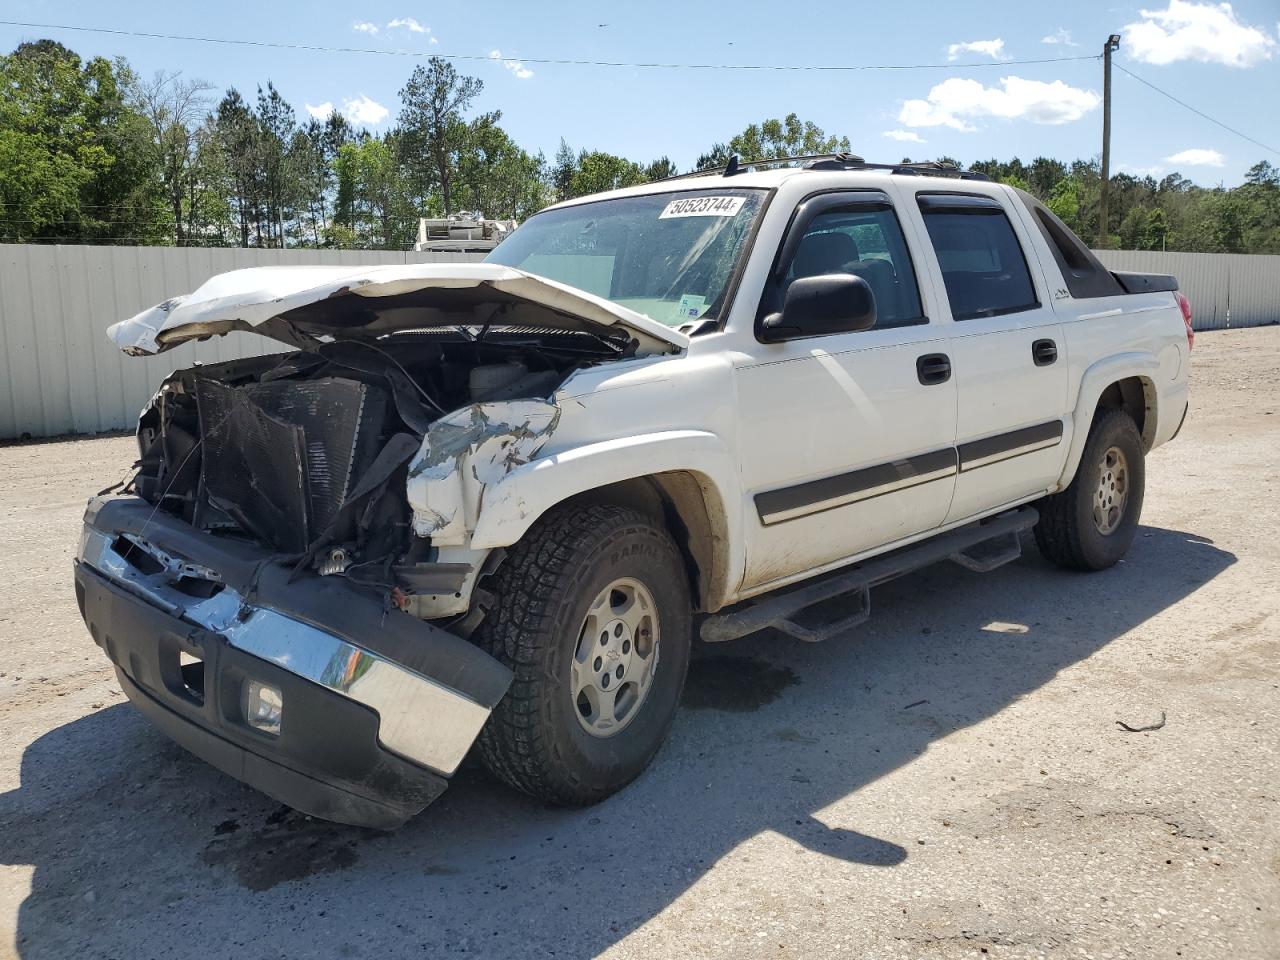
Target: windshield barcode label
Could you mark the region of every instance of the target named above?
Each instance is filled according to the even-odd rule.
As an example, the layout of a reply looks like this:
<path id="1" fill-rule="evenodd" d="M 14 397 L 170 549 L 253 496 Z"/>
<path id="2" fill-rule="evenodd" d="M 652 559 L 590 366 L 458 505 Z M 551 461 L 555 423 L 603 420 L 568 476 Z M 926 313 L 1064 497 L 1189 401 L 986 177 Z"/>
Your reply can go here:
<path id="1" fill-rule="evenodd" d="M 660 214 L 659 219 L 699 216 L 733 217 L 740 211 L 745 199 L 741 196 L 701 196 L 672 200 Z"/>

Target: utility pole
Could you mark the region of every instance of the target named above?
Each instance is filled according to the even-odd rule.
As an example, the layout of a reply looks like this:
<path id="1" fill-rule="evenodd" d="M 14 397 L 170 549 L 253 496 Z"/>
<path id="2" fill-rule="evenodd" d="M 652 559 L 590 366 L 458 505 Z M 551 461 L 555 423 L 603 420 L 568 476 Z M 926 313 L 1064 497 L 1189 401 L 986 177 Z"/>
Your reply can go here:
<path id="1" fill-rule="evenodd" d="M 1110 162 L 1111 108 L 1111 62 L 1112 52 L 1118 49 L 1121 37 L 1117 34 L 1113 34 L 1108 37 L 1103 49 L 1104 74 L 1103 115 L 1103 130 L 1100 195 L 1098 248 L 1106 248 L 1108 241 L 1108 202 Z"/>

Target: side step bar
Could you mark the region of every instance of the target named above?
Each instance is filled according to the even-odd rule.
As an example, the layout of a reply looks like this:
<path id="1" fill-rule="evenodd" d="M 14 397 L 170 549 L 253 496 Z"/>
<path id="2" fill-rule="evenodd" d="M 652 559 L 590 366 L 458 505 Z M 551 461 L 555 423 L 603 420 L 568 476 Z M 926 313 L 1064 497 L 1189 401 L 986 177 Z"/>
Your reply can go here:
<path id="1" fill-rule="evenodd" d="M 1021 556 L 1020 536 L 1039 520 L 1036 508 L 1025 507 L 945 533 L 786 590 L 740 604 L 705 619 L 699 632 L 704 642 L 725 642 L 771 627 L 805 643 L 824 641 L 864 622 L 870 615 L 870 588 L 947 558 L 975 572 L 988 572 Z M 811 623 L 796 618 L 820 603 L 851 595 L 857 600 L 851 613 L 845 608 L 837 618 Z"/>

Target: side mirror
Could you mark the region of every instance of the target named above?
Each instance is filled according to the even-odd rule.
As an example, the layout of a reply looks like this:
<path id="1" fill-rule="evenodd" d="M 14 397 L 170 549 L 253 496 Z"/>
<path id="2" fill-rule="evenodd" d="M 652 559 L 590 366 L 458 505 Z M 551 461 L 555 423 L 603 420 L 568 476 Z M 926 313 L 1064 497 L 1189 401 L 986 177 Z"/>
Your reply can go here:
<path id="1" fill-rule="evenodd" d="M 874 292 L 862 277 L 846 273 L 835 273 L 795 279 L 788 287 L 782 311 L 764 317 L 761 336 L 767 343 L 797 338 L 845 332 L 857 332 L 872 328 L 877 320 Z"/>

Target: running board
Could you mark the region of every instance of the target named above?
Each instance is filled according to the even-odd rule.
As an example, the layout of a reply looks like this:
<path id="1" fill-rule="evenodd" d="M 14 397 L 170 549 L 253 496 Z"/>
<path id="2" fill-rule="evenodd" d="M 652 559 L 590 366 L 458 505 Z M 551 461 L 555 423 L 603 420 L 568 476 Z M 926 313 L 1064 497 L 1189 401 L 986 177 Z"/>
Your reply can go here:
<path id="1" fill-rule="evenodd" d="M 705 619 L 699 632 L 704 642 L 722 642 L 737 639 L 770 627 L 804 642 L 824 641 L 864 622 L 870 615 L 870 588 L 942 560 L 951 560 L 975 572 L 988 572 L 1021 556 L 1020 535 L 1034 526 L 1039 517 L 1036 508 L 1024 507 L 908 546 L 781 592 L 750 600 Z M 814 606 L 845 596 L 855 601 L 852 613 L 846 606 L 836 617 L 824 620 Z"/>

